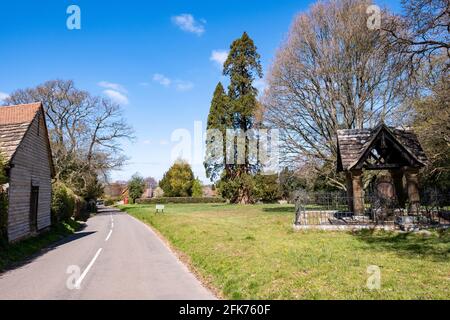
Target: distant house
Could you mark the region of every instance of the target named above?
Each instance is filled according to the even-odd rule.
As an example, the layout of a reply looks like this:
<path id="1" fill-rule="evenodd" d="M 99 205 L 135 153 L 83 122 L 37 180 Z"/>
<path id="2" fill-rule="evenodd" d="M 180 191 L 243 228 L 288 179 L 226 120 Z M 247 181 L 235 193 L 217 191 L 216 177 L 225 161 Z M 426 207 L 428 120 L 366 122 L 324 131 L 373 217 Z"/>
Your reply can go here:
<path id="1" fill-rule="evenodd" d="M 128 185 L 122 192 L 121 196 L 123 203 L 124 204 L 128 204 L 129 202 L 129 190 Z"/>
<path id="2" fill-rule="evenodd" d="M 141 197 L 141 198 L 146 199 L 154 198 L 153 197 L 153 188 L 149 187 L 146 187 L 144 192 L 142 196 Z"/>
<path id="3" fill-rule="evenodd" d="M 217 195 L 217 191 L 213 188 L 214 187 L 210 185 L 206 185 L 202 187 L 203 197 L 216 197 Z"/>
<path id="4" fill-rule="evenodd" d="M 49 227 L 51 223 L 51 183 L 54 176 L 54 170 L 44 111 L 41 103 L 35 103 L 14 106 L 0 107 L 0 152 L 6 167 L 6 173 L 10 182 L 2 188 L 7 191 L 9 201 L 7 231 L 9 241 L 16 241 L 34 234 Z"/>

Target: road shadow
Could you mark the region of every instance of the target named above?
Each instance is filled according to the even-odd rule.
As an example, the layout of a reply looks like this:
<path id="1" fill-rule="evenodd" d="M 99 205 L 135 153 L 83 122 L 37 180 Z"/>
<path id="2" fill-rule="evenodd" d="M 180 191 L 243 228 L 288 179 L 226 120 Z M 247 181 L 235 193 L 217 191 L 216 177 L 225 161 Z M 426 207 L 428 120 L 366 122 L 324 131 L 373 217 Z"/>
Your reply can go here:
<path id="1" fill-rule="evenodd" d="M 384 251 L 386 250 L 395 252 L 399 256 L 406 258 L 417 259 L 417 258 L 430 260 L 438 262 L 442 262 L 449 261 L 450 253 L 450 235 L 448 231 L 438 232 L 440 233 L 434 232 L 430 235 L 427 236 L 415 233 L 404 233 L 370 230 L 360 230 L 352 233 L 357 239 L 366 243 L 371 249 Z"/>
<path id="2" fill-rule="evenodd" d="M 0 270 L 0 276 L 5 273 L 9 271 L 23 267 L 32 262 L 38 258 L 51 251 L 59 247 L 67 244 L 81 239 L 91 235 L 98 231 L 82 231 L 86 228 L 87 224 L 82 224 L 79 230 L 75 233 L 71 235 L 66 236 L 56 241 L 35 253 L 19 261 L 13 263 Z M 25 240 L 26 241 L 31 241 L 33 238 Z"/>
<path id="3" fill-rule="evenodd" d="M 109 215 L 122 215 L 126 214 L 126 213 L 116 208 L 110 207 L 99 207 L 97 213 L 95 214 L 96 216 Z"/>

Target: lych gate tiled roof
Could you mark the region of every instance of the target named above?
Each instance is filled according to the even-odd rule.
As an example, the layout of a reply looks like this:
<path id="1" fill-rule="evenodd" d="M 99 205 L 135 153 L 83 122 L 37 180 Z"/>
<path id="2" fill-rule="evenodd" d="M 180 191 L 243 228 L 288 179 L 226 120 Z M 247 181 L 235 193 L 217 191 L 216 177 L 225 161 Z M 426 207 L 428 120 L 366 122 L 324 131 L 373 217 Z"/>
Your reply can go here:
<path id="1" fill-rule="evenodd" d="M 381 130 L 387 130 L 405 149 L 419 164 L 426 164 L 427 158 L 420 144 L 416 135 L 411 131 L 407 129 L 391 128 L 382 124 L 372 129 L 356 129 L 338 130 L 338 135 L 337 140 L 339 152 L 338 157 L 338 171 L 344 171 L 351 170 L 358 162 Z"/>
<path id="2" fill-rule="evenodd" d="M 41 108 L 41 103 L 34 103 L 28 104 L 0 107 L 0 151 L 6 163 L 10 161 L 16 150 L 20 144 L 31 123 Z"/>

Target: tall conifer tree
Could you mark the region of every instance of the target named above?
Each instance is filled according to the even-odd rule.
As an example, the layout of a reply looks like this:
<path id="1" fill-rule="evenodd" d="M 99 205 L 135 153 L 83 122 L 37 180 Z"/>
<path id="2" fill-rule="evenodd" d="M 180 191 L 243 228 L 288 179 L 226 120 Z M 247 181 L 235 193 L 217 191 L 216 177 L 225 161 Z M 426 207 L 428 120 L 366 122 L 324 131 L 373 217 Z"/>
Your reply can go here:
<path id="1" fill-rule="evenodd" d="M 255 120 L 255 114 L 258 108 L 257 97 L 258 91 L 253 85 L 254 79 L 263 77 L 260 56 L 253 41 L 245 31 L 241 37 L 232 43 L 228 57 L 224 64 L 223 74 L 230 77 L 230 83 L 228 87 L 227 97 L 221 84 L 216 87 L 208 119 L 208 129 L 220 129 L 223 134 L 223 145 L 226 146 L 226 129 L 240 130 L 244 134 L 254 126 Z M 228 190 L 232 202 L 247 203 L 251 202 L 251 174 L 257 173 L 257 165 L 251 164 L 249 157 L 249 139 L 245 138 L 245 149 L 244 163 L 232 164 L 227 163 L 226 159 L 231 157 L 223 153 L 223 166 L 214 166 L 211 158 L 204 164 L 209 177 L 214 178 L 218 177 L 218 172 L 222 172 L 221 184 L 230 184 L 224 188 Z M 238 157 L 237 153 L 238 147 L 234 146 L 227 151 L 236 163 Z M 212 143 L 211 139 L 207 139 L 207 144 Z"/>

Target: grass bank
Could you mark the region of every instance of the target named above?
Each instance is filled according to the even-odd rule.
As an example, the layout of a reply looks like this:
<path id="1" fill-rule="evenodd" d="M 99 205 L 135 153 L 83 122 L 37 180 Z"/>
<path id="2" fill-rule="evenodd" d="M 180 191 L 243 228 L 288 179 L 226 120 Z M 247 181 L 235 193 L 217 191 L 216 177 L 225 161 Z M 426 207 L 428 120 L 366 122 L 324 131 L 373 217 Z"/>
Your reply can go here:
<path id="1" fill-rule="evenodd" d="M 75 221 L 71 220 L 70 221 L 58 224 L 59 225 L 54 226 L 48 231 L 35 237 L 13 244 L 0 245 L 0 272 L 4 271 L 10 267 L 15 265 L 32 256 L 52 244 L 72 234 L 80 228 L 81 224 Z"/>
<path id="2" fill-rule="evenodd" d="M 130 205 L 120 207 L 135 217 L 154 227 L 178 250 L 188 256 L 193 267 L 228 299 L 448 299 L 450 292 L 450 237 L 448 232 L 434 233 L 429 237 L 406 233 L 374 232 L 365 231 L 352 233 L 348 232 L 312 231 L 296 232 L 292 231 L 293 207 L 276 205 L 235 206 L 223 204 L 176 204 L 166 206 L 166 213 L 155 215 L 153 205 Z M 368 277 L 367 268 L 372 265 L 378 266 L 381 271 L 381 290 L 369 290 L 366 285 Z"/>

